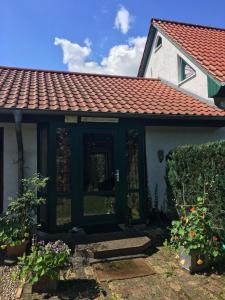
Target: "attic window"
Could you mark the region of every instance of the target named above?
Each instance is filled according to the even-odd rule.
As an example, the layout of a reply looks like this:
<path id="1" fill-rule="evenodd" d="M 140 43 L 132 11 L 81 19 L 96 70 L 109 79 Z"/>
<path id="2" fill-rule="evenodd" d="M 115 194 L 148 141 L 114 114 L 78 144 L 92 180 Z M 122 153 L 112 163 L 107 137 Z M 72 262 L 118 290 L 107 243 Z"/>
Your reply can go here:
<path id="1" fill-rule="evenodd" d="M 157 51 L 162 45 L 162 37 L 160 36 L 158 36 L 156 40 L 155 47 L 155 51 Z"/>
<path id="2" fill-rule="evenodd" d="M 179 58 L 178 66 L 179 68 L 179 82 L 182 82 L 186 80 L 195 76 L 196 75 L 196 71 L 184 60 L 180 57 Z"/>

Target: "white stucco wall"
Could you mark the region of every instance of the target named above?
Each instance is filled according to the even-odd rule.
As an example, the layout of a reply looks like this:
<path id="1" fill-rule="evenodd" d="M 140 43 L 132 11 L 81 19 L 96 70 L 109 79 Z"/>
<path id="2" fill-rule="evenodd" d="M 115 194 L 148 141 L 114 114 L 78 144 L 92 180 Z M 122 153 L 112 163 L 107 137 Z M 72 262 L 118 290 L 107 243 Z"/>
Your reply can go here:
<path id="1" fill-rule="evenodd" d="M 17 177 L 18 179 L 17 154 L 17 146 L 15 130 L 15 124 L 7 123 L 0 123 L 0 127 L 4 127 L 4 165 L 3 170 L 4 176 L 3 183 L 4 189 L 4 193 L 3 197 L 4 201 L 3 209 L 6 209 L 9 197 L 15 196 L 18 190 Z M 25 177 L 31 176 L 35 172 L 37 172 L 37 130 L 35 124 L 23 124 L 22 127 L 23 136 L 25 169 Z"/>
<path id="2" fill-rule="evenodd" d="M 192 144 L 198 144 L 216 140 L 225 139 L 225 128 L 202 128 L 175 127 L 146 127 L 146 149 L 147 169 L 147 173 L 148 191 L 154 204 L 155 200 L 159 201 L 158 202 L 158 208 L 163 211 L 166 211 L 167 202 L 165 177 L 166 173 L 166 163 L 165 159 L 160 163 L 158 159 L 158 150 L 164 150 L 164 157 L 166 157 L 169 151 L 175 148 L 179 145 Z"/>
<path id="3" fill-rule="evenodd" d="M 186 90 L 206 99 L 210 99 L 213 104 L 213 99 L 208 98 L 208 87 L 207 78 L 206 74 L 195 65 L 180 51 L 162 34 L 158 31 L 156 34 L 154 43 L 152 48 L 147 65 L 146 70 L 144 77 L 153 78 L 161 78 L 172 83 L 181 87 Z M 179 85 L 178 62 L 178 56 L 184 59 L 196 72 L 196 76 Z M 162 36 L 162 45 L 156 52 L 154 46 L 158 35 Z"/>

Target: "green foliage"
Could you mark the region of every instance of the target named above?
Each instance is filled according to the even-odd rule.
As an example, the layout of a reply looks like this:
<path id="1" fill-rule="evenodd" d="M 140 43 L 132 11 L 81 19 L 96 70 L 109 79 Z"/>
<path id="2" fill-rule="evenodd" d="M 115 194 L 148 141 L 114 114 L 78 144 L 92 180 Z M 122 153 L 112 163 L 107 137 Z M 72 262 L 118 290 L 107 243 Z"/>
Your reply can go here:
<path id="1" fill-rule="evenodd" d="M 167 160 L 168 164 L 166 182 L 167 180 L 168 188 L 169 204 L 174 203 L 179 213 L 179 207 L 184 204 L 189 205 L 195 205 L 199 195 L 207 194 L 205 202 L 209 214 L 212 221 L 212 225 L 219 235 L 225 236 L 225 140 L 201 145 L 181 146 L 174 150 L 169 156 Z"/>
<path id="2" fill-rule="evenodd" d="M 196 250 L 203 254 L 207 255 L 209 257 L 216 257 L 223 252 L 223 244 L 220 238 L 216 235 L 214 233 L 210 216 L 209 216 L 207 207 L 205 205 L 205 198 L 198 197 L 196 205 L 191 207 L 185 205 L 180 207 L 180 219 L 172 222 L 171 235 L 170 243 L 177 251 L 182 247 L 184 247 L 188 255 L 191 251 Z"/>
<path id="3" fill-rule="evenodd" d="M 59 271 L 63 268 L 68 266 L 69 264 L 70 250 L 68 246 L 61 241 L 55 241 L 57 242 L 45 244 L 44 246 L 44 242 L 41 242 L 36 245 L 33 245 L 30 254 L 19 258 L 19 269 L 18 273 L 14 273 L 14 279 L 19 278 L 23 283 L 26 282 L 32 285 L 39 281 L 43 276 L 47 276 L 53 279 L 58 279 Z"/>
<path id="4" fill-rule="evenodd" d="M 11 198 L 8 207 L 6 211 L 0 219 L 0 244 L 3 249 L 5 245 L 11 245 L 11 246 L 20 244 L 23 240 L 28 238 L 30 233 L 32 229 L 36 224 L 36 220 L 37 210 L 38 206 L 45 203 L 45 199 L 38 194 L 43 191 L 46 186 L 48 178 L 44 178 L 38 174 L 34 174 L 31 178 L 23 179 L 22 182 L 23 188 L 23 192 L 15 198 Z"/>
<path id="5" fill-rule="evenodd" d="M 2 225 L 0 222 L 0 247 L 3 251 L 8 245 L 12 246 L 16 246 L 20 244 L 29 238 L 29 231 L 27 227 L 22 224 L 15 224 L 17 223 L 7 224 L 3 223 Z"/>

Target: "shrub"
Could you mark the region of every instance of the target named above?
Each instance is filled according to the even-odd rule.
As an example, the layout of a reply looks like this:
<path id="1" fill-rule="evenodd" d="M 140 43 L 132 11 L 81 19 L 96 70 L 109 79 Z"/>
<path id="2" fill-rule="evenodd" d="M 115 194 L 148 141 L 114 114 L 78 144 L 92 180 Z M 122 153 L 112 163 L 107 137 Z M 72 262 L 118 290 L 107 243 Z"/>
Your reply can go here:
<path id="1" fill-rule="evenodd" d="M 38 206 L 45 203 L 45 199 L 38 194 L 46 187 L 48 178 L 43 177 L 38 174 L 34 174 L 31 178 L 23 179 L 22 182 L 23 190 L 21 194 L 14 198 L 11 198 L 8 207 L 6 211 L 0 218 L 0 245 L 2 249 L 6 247 L 6 245 L 14 246 L 20 244 L 23 240 L 28 238 L 32 230 L 36 224 L 36 220 L 37 210 Z"/>
<path id="2" fill-rule="evenodd" d="M 183 205 L 196 205 L 196 200 L 199 196 L 206 195 L 206 199 L 205 204 L 208 209 L 208 212 L 212 221 L 213 226 L 218 232 L 224 236 L 225 226 L 225 141 L 219 141 L 201 145 L 196 145 L 180 146 L 170 153 L 167 160 L 167 176 L 169 203 L 174 203 L 179 213 L 179 208 Z"/>

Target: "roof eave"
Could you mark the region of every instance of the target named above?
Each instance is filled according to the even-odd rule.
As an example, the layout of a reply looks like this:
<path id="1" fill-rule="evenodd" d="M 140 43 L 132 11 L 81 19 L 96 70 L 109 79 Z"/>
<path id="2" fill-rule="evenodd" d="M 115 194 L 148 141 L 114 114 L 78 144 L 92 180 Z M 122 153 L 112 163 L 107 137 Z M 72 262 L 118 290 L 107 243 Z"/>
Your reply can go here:
<path id="1" fill-rule="evenodd" d="M 169 120 L 184 120 L 188 121 L 195 120 L 210 121 L 208 120 L 215 121 L 225 121 L 225 116 L 213 115 L 198 115 L 166 114 L 143 113 L 129 113 L 107 112 L 103 112 L 81 111 L 69 111 L 63 110 L 33 109 L 10 108 L 0 108 L 0 114 L 12 114 L 16 111 L 20 110 L 23 114 L 44 115 L 56 115 L 54 116 L 61 115 L 76 115 L 82 117 L 82 116 L 103 117 L 108 117 L 127 118 L 148 119 L 157 120 L 155 119 L 162 120 L 164 119 Z"/>

